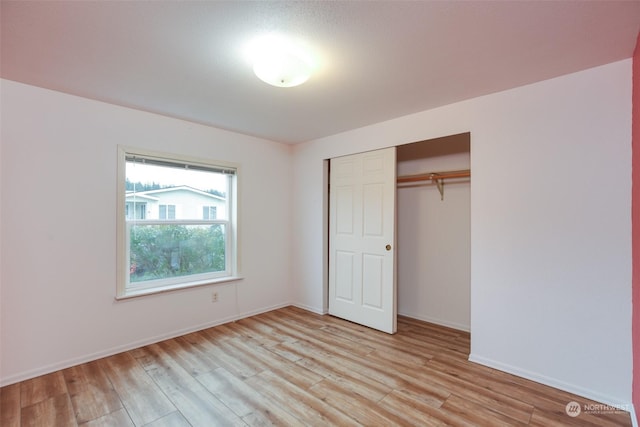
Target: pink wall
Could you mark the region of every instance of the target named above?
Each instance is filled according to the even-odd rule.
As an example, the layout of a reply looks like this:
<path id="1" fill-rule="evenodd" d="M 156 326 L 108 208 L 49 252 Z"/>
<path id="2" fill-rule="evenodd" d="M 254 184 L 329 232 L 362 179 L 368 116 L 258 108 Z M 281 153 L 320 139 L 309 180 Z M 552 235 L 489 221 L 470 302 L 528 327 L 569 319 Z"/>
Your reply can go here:
<path id="1" fill-rule="evenodd" d="M 632 130 L 632 240 L 633 262 L 633 280 L 632 303 L 633 307 L 632 328 L 633 352 L 633 381 L 632 400 L 637 412 L 638 421 L 640 425 L 640 34 L 639 34 L 633 58 Z"/>

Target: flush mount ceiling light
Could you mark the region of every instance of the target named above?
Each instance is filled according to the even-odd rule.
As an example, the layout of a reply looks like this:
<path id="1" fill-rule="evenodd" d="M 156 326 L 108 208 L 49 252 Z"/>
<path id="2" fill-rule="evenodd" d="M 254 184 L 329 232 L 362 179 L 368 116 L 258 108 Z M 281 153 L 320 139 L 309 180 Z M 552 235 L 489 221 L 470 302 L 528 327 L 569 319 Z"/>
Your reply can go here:
<path id="1" fill-rule="evenodd" d="M 254 72 L 258 78 L 271 85 L 279 87 L 292 87 L 297 86 L 307 81 L 315 68 L 315 61 L 312 54 L 301 42 L 278 35 L 271 34 L 256 39 L 250 44 L 249 52 Z"/>

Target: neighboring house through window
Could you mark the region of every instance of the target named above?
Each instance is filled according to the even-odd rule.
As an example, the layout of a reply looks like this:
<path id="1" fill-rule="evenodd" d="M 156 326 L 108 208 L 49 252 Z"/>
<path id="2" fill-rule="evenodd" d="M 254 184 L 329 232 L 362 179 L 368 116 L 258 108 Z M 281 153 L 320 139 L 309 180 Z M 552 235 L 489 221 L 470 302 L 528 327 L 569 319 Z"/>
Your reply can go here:
<path id="1" fill-rule="evenodd" d="M 178 156 L 145 152 L 141 150 L 120 148 L 119 159 L 120 200 L 118 222 L 118 275 L 117 298 L 123 298 L 173 289 L 237 279 L 236 263 L 237 255 L 236 191 L 237 168 L 228 164 L 189 159 Z"/>

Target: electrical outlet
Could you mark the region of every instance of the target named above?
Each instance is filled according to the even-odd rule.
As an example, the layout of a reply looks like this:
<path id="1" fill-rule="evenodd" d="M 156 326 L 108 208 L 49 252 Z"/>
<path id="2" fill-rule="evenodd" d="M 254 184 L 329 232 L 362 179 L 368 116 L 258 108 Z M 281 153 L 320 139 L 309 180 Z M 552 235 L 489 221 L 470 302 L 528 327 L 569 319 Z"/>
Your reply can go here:
<path id="1" fill-rule="evenodd" d="M 213 292 L 212 295 L 212 302 L 214 302 L 214 303 L 218 301 L 218 294 L 217 292 Z"/>

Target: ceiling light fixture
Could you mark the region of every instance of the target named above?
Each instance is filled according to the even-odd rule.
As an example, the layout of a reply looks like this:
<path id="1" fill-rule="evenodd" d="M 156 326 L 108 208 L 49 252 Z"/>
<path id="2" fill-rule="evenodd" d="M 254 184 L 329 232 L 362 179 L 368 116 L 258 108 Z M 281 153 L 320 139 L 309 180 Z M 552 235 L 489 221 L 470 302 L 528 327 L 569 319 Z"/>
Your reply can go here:
<path id="1" fill-rule="evenodd" d="M 268 84 L 279 87 L 292 87 L 297 86 L 307 81 L 315 68 L 315 62 L 313 57 L 301 42 L 294 41 L 283 36 L 270 34 L 254 40 L 250 47 L 250 54 L 253 65 L 253 70 L 257 77 Z"/>

